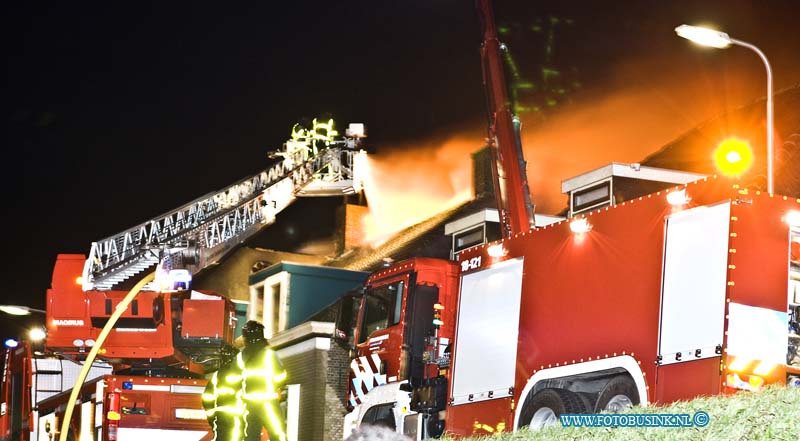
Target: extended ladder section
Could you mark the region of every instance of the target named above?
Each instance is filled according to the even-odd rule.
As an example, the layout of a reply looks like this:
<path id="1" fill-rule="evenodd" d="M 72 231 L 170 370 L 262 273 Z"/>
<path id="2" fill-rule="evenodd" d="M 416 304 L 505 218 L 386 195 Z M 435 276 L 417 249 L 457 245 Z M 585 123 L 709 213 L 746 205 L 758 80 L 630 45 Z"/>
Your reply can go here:
<path id="1" fill-rule="evenodd" d="M 361 174 L 366 162 L 366 152 L 360 149 L 360 141 L 364 136 L 363 124 L 351 124 L 345 137 L 336 138 L 330 121 L 326 124 L 318 124 L 315 119 L 313 129 L 293 130 L 292 139 L 284 144 L 284 150 L 271 155 L 282 159 L 269 168 L 218 191 L 206 195 L 176 209 L 115 235 L 92 243 L 90 252 L 83 271 L 83 290 L 109 290 L 165 259 L 171 262 L 169 266 L 184 268 L 194 274 L 218 261 L 231 249 L 274 221 L 277 214 L 287 207 L 299 196 L 328 196 L 353 194 L 362 190 Z"/>

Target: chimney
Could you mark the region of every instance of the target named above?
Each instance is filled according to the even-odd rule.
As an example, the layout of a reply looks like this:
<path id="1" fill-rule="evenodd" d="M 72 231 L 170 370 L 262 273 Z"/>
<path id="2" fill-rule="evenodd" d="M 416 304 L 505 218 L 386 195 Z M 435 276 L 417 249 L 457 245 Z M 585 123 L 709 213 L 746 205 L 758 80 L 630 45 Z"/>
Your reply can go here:
<path id="1" fill-rule="evenodd" d="M 489 198 L 494 199 L 493 177 L 491 163 L 492 157 L 490 148 L 487 146 L 471 154 L 472 162 L 472 170 L 473 192 L 475 200 Z"/>
<path id="2" fill-rule="evenodd" d="M 339 222 L 337 246 L 337 254 L 341 254 L 348 251 L 365 245 L 365 239 L 367 234 L 366 227 L 364 220 L 369 213 L 369 206 L 346 203 L 339 208 Z"/>

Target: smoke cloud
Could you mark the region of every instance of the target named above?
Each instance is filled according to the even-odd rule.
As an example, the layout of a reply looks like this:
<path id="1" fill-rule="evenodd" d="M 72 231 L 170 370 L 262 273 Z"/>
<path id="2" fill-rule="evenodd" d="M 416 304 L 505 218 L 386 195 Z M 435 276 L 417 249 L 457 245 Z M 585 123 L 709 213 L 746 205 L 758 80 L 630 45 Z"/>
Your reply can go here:
<path id="1" fill-rule="evenodd" d="M 386 153 L 370 156 L 365 179 L 365 190 L 371 213 L 366 220 L 367 240 L 373 243 L 379 243 L 392 233 L 417 223 L 447 209 L 469 200 L 471 196 L 471 169 L 469 153 L 480 148 L 480 136 L 476 137 L 464 133 L 450 137 L 433 139 L 417 143 L 388 148 Z"/>
<path id="2" fill-rule="evenodd" d="M 764 96 L 763 69 L 744 56 L 744 65 L 729 62 L 718 72 L 661 60 L 622 64 L 617 67 L 611 81 L 585 90 L 569 104 L 559 109 L 542 122 L 527 124 L 523 113 L 523 145 L 530 187 L 537 213 L 552 214 L 565 209 L 567 201 L 561 190 L 561 181 L 613 162 L 638 162 L 704 121 Z M 422 220 L 468 199 L 472 192 L 470 154 L 485 145 L 485 120 L 477 119 L 473 122 L 434 137 L 402 146 L 386 146 L 390 152 L 373 155 L 366 195 L 371 206 L 373 237 L 384 237 L 389 233 Z M 736 127 L 727 127 L 722 132 L 708 135 L 709 154 L 720 140 L 736 132 Z"/>

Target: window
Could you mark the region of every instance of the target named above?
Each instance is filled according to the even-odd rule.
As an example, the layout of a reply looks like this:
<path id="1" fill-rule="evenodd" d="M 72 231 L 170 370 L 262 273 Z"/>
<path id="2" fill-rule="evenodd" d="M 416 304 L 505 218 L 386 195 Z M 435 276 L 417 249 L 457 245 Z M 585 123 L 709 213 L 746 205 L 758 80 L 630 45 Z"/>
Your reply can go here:
<path id="1" fill-rule="evenodd" d="M 596 206 L 606 204 L 610 205 L 611 201 L 610 197 L 611 191 L 611 181 L 607 181 L 598 185 L 583 190 L 577 191 L 572 194 L 572 210 L 573 214 Z"/>
<path id="2" fill-rule="evenodd" d="M 453 236 L 453 252 L 456 253 L 476 245 L 483 244 L 485 241 L 484 226 L 482 225 L 477 227 L 463 232 L 458 233 Z"/>
<path id="3" fill-rule="evenodd" d="M 342 298 L 336 324 L 336 328 L 337 332 L 342 339 L 346 338 L 348 345 L 354 345 L 354 332 L 361 304 L 362 296 L 359 292 L 354 293 L 350 293 Z"/>
<path id="4" fill-rule="evenodd" d="M 287 316 L 289 308 L 289 287 L 290 277 L 288 272 L 284 271 L 267 277 L 264 281 L 250 287 L 250 304 L 247 311 L 247 316 L 248 320 L 255 320 L 260 322 L 264 325 L 266 338 L 271 338 L 276 334 L 286 329 L 287 323 Z"/>
<path id="5" fill-rule="evenodd" d="M 374 406 L 367 410 L 362 419 L 361 424 L 364 425 L 366 424 L 387 427 L 392 430 L 396 430 L 396 424 L 393 409 L 396 403 L 388 403 Z"/>
<path id="6" fill-rule="evenodd" d="M 387 320 L 387 309 L 386 301 L 381 298 L 373 296 L 367 296 L 365 304 L 365 314 L 359 343 L 363 343 L 372 333 L 378 330 L 386 328 Z"/>
<path id="7" fill-rule="evenodd" d="M 363 343 L 373 332 L 399 323 L 402 307 L 403 282 L 399 281 L 368 290 L 366 295 L 364 319 L 362 324 L 359 343 Z"/>
<path id="8" fill-rule="evenodd" d="M 279 283 L 268 287 L 271 291 L 271 300 L 272 304 L 271 309 L 271 335 L 277 334 L 280 330 L 280 314 L 281 310 L 280 306 L 281 298 L 281 284 Z"/>
<path id="9" fill-rule="evenodd" d="M 253 300 L 254 308 L 254 312 L 251 316 L 251 320 L 252 319 L 260 321 L 263 320 L 264 310 L 264 294 L 265 286 L 261 286 L 256 288 L 255 287 Z"/>

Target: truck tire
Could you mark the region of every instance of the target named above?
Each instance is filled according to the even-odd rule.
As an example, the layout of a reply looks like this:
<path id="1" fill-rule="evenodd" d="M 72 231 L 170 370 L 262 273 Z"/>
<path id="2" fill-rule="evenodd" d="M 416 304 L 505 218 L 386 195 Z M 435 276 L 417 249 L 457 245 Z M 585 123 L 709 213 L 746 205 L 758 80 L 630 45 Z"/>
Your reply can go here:
<path id="1" fill-rule="evenodd" d="M 598 396 L 598 393 L 576 392 L 576 394 L 581 400 L 587 412 L 592 412 L 594 411 Z"/>
<path id="2" fill-rule="evenodd" d="M 553 426 L 558 424 L 558 419 L 562 414 L 579 413 L 587 413 L 588 411 L 582 399 L 576 394 L 570 391 L 563 389 L 552 388 L 543 390 L 528 398 L 525 403 L 520 415 L 520 427 L 527 426 L 532 430 L 536 430 L 546 427 Z"/>
<path id="3" fill-rule="evenodd" d="M 600 393 L 594 408 L 594 413 L 607 412 L 619 412 L 629 409 L 640 402 L 638 391 L 635 384 L 631 378 L 625 375 L 621 375 L 613 378 L 609 381 Z"/>

